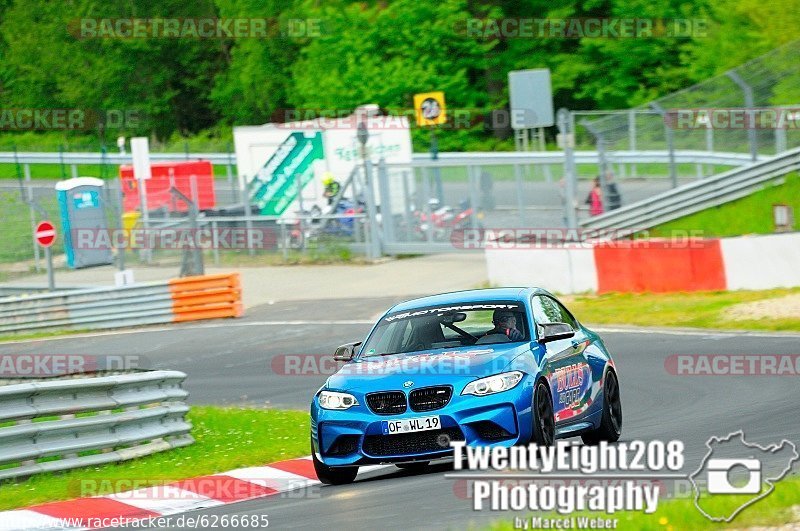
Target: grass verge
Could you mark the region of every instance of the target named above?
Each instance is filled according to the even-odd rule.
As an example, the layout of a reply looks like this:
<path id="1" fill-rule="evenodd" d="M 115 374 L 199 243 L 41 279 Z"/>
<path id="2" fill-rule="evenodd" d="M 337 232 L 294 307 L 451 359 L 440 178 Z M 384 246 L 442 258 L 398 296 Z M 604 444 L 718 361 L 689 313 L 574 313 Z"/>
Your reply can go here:
<path id="1" fill-rule="evenodd" d="M 787 177 L 784 183 L 779 185 L 766 185 L 761 190 L 741 199 L 674 220 L 648 230 L 648 234 L 652 237 L 668 236 L 676 230 L 702 230 L 705 237 L 727 237 L 748 234 L 770 234 L 774 233 L 773 204 L 786 204 L 792 207 L 797 217 L 800 212 L 800 175 L 794 174 Z M 796 220 L 794 228 L 798 227 Z"/>
<path id="2" fill-rule="evenodd" d="M 309 414 L 303 411 L 226 408 L 203 406 L 191 408 L 189 419 L 193 424 L 192 434 L 196 441 L 193 445 L 121 463 L 60 473 L 35 475 L 21 482 L 7 481 L 0 485 L 0 510 L 7 510 L 52 501 L 81 497 L 81 486 L 95 480 L 102 483 L 104 491 L 114 487 L 114 482 L 120 480 L 121 490 L 126 490 L 124 480 L 157 484 L 226 471 L 240 467 L 265 465 L 276 461 L 309 455 Z"/>
<path id="3" fill-rule="evenodd" d="M 564 297 L 569 307 L 579 319 L 591 324 L 619 324 L 658 327 L 690 327 L 720 329 L 761 330 L 776 331 L 800 331 L 800 317 L 792 318 L 763 318 L 748 320 L 730 319 L 724 312 L 737 304 L 776 298 L 792 294 L 800 293 L 800 288 L 757 291 L 704 292 L 655 294 L 612 293 L 600 295 L 580 295 L 572 297 Z"/>
<path id="4" fill-rule="evenodd" d="M 684 498 L 660 502 L 655 513 L 649 514 L 628 512 L 609 515 L 602 513 L 584 513 L 569 516 L 582 516 L 618 519 L 617 529 L 651 531 L 689 531 L 707 529 L 745 529 L 757 526 L 774 526 L 786 524 L 795 524 L 785 529 L 795 529 L 799 518 L 795 508 L 798 504 L 798 492 L 800 492 L 800 477 L 790 477 L 776 484 L 774 491 L 766 497 L 745 509 L 730 523 L 715 523 L 705 518 L 696 508 L 691 498 Z M 516 514 L 509 513 L 507 520 L 497 520 L 489 528 L 498 531 L 513 529 L 513 518 Z M 556 514 L 534 514 L 527 517 L 558 518 L 563 520 L 564 516 Z M 710 503 L 704 508 L 713 510 L 716 504 Z M 719 501 L 724 504 L 724 500 Z"/>

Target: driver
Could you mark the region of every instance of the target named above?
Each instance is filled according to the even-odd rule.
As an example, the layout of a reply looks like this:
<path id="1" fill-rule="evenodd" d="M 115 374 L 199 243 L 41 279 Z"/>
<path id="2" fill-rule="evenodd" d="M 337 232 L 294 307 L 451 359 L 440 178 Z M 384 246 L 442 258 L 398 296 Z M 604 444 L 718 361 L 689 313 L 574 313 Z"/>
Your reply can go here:
<path id="1" fill-rule="evenodd" d="M 503 310 L 494 310 L 492 321 L 495 326 L 484 335 L 501 334 L 506 335 L 512 342 L 524 340 L 524 336 L 520 331 L 516 329 L 516 316 L 514 312 Z"/>

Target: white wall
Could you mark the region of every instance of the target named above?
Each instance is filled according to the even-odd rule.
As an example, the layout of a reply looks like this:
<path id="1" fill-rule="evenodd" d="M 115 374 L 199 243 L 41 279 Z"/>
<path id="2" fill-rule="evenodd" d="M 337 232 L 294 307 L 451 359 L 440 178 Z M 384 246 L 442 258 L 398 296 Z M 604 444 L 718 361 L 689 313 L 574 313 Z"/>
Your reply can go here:
<path id="1" fill-rule="evenodd" d="M 528 249 L 489 249 L 485 251 L 489 281 L 492 286 L 535 286 L 563 294 L 596 291 L 598 286 L 594 253 L 591 247 L 571 247 Z"/>
<path id="2" fill-rule="evenodd" d="M 748 236 L 721 239 L 721 247 L 728 289 L 764 289 L 800 286 L 800 233 L 789 233 L 772 235 Z"/>

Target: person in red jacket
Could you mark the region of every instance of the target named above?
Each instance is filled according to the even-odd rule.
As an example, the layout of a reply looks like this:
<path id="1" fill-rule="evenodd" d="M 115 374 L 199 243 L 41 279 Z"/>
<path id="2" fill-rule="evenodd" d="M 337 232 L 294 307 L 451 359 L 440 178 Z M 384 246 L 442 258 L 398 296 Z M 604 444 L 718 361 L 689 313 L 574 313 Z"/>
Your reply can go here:
<path id="1" fill-rule="evenodd" d="M 585 203 L 589 205 L 590 216 L 595 216 L 604 213 L 603 200 L 603 196 L 599 178 L 594 179 L 594 185 L 587 198 Z"/>

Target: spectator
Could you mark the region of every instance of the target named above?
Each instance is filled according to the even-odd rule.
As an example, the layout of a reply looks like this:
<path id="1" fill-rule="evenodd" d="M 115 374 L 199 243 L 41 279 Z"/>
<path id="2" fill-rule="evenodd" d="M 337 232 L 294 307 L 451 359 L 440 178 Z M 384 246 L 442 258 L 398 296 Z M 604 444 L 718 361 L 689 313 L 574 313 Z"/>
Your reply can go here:
<path id="1" fill-rule="evenodd" d="M 614 181 L 614 172 L 608 171 L 606 175 L 606 188 L 607 206 L 609 211 L 615 210 L 620 208 L 622 202 L 620 193 L 616 183 Z"/>
<path id="2" fill-rule="evenodd" d="M 600 179 L 596 178 L 594 181 L 594 185 L 586 199 L 585 203 L 589 205 L 590 216 L 595 216 L 604 213 L 602 190 L 600 184 Z"/>

